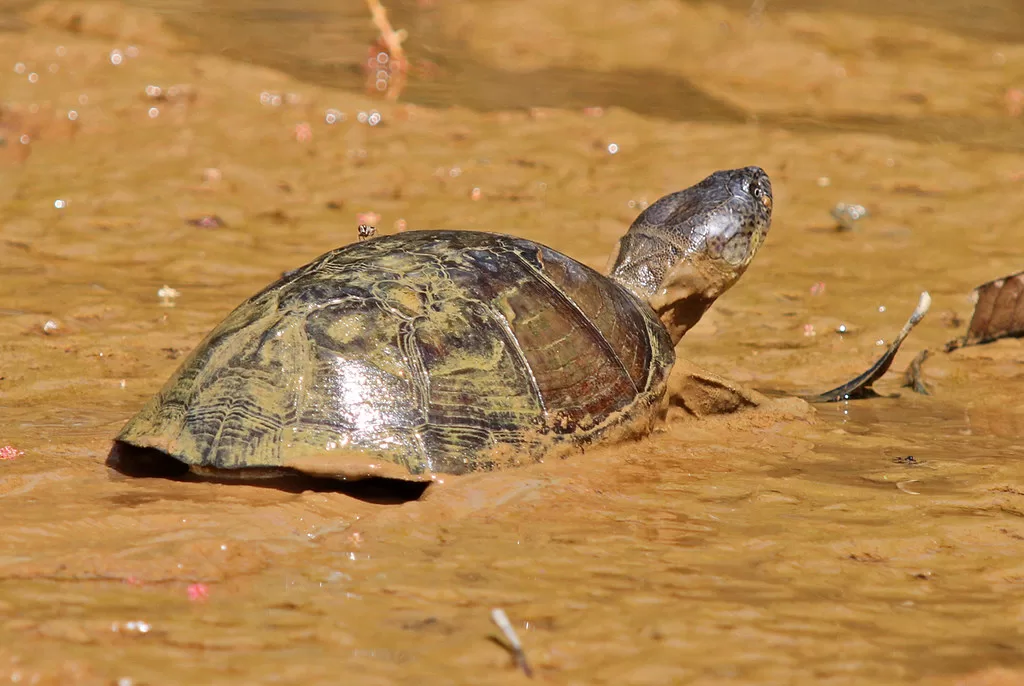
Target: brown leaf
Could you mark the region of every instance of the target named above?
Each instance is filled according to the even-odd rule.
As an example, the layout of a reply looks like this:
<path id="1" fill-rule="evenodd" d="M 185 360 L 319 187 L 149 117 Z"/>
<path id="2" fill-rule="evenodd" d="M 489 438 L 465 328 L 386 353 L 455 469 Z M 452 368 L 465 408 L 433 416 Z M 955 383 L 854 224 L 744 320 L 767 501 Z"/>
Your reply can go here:
<path id="1" fill-rule="evenodd" d="M 990 342 L 1001 338 L 1024 336 L 1024 270 L 980 285 L 974 291 L 975 309 L 965 337 L 946 343 L 946 350 L 950 351 L 963 346 Z"/>
<path id="2" fill-rule="evenodd" d="M 1024 335 L 1024 271 L 986 283 L 975 289 L 977 305 L 968 328 L 967 339 L 968 344 L 985 342 L 1004 337 Z"/>

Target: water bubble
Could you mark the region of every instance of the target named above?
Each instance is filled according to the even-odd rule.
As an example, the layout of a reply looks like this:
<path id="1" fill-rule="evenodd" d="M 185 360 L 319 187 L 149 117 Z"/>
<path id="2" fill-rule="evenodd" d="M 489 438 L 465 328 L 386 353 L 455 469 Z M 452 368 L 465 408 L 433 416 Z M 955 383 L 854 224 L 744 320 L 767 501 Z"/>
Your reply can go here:
<path id="1" fill-rule="evenodd" d="M 817 185 L 820 187 L 828 187 L 831 182 L 830 178 L 826 176 L 822 176 L 817 179 Z"/>
<path id="2" fill-rule="evenodd" d="M 85 105 L 87 104 L 89 99 L 87 94 L 81 94 L 78 98 L 78 103 L 81 105 Z"/>
<path id="3" fill-rule="evenodd" d="M 139 47 L 132 45 L 126 48 L 125 52 L 126 56 L 130 58 L 136 58 L 139 54 Z"/>
<path id="4" fill-rule="evenodd" d="M 130 621 L 125 623 L 125 628 L 131 631 L 136 631 L 144 634 L 149 632 L 151 628 L 151 625 L 144 621 Z"/>
<path id="5" fill-rule="evenodd" d="M 345 120 L 345 114 L 334 108 L 331 108 L 326 111 L 325 118 L 325 122 L 330 125 L 340 122 Z"/>
<path id="6" fill-rule="evenodd" d="M 61 45 L 56 47 L 55 52 L 55 53 L 58 57 L 62 57 L 66 55 L 67 51 L 65 46 Z"/>
<path id="7" fill-rule="evenodd" d="M 152 119 L 158 117 L 160 112 L 159 108 L 155 107 L 151 107 L 148 111 L 148 116 Z"/>
<path id="8" fill-rule="evenodd" d="M 146 95 L 152 98 L 158 98 L 162 93 L 161 87 L 152 84 L 146 86 L 145 91 Z"/>
<path id="9" fill-rule="evenodd" d="M 121 51 L 117 49 L 115 49 L 110 52 L 109 59 L 111 63 L 116 66 L 122 64 L 123 60 L 123 55 Z"/>
<path id="10" fill-rule="evenodd" d="M 54 202 L 54 207 L 57 209 L 63 209 L 67 206 L 67 202 L 65 200 L 61 199 L 56 199 Z"/>
<path id="11" fill-rule="evenodd" d="M 260 103 L 264 105 L 269 105 L 270 101 L 270 96 L 269 92 L 264 91 L 259 94 Z"/>
<path id="12" fill-rule="evenodd" d="M 880 305 L 878 308 L 878 312 L 883 313 L 886 311 L 886 307 L 884 305 Z"/>
<path id="13" fill-rule="evenodd" d="M 364 111 L 360 111 L 357 115 L 357 121 L 360 123 L 366 123 L 366 122 L 368 118 L 368 114 Z"/>
<path id="14" fill-rule="evenodd" d="M 39 78 L 38 74 L 35 72 L 33 72 L 29 74 L 27 78 L 30 83 L 34 83 L 38 82 Z"/>
<path id="15" fill-rule="evenodd" d="M 27 134 L 22 134 L 19 138 L 19 142 L 22 144 L 29 144 L 31 139 L 29 135 Z"/>
<path id="16" fill-rule="evenodd" d="M 72 121 L 73 121 L 77 120 L 79 115 L 78 115 L 77 111 L 73 110 L 69 110 L 67 114 L 67 118 Z"/>
<path id="17" fill-rule="evenodd" d="M 615 143 L 610 143 L 607 147 L 608 152 L 613 155 L 616 154 L 619 150 L 619 146 Z"/>
<path id="18" fill-rule="evenodd" d="M 462 171 L 461 168 L 456 166 L 450 169 L 449 174 L 450 178 L 456 178 L 461 175 Z"/>
<path id="19" fill-rule="evenodd" d="M 370 126 L 374 126 L 378 125 L 381 121 L 382 117 L 380 113 L 376 111 L 372 111 L 368 117 L 367 122 Z"/>
<path id="20" fill-rule="evenodd" d="M 376 58 L 378 63 L 383 64 L 387 64 L 390 58 L 388 52 L 382 51 L 378 53 Z"/>
<path id="21" fill-rule="evenodd" d="M 375 83 L 375 88 L 379 91 L 383 91 L 387 90 L 388 86 L 388 79 L 378 79 Z"/>
<path id="22" fill-rule="evenodd" d="M 14 65 L 14 69 L 15 73 L 20 74 L 24 74 L 26 70 L 26 66 L 23 62 L 19 62 Z"/>
<path id="23" fill-rule="evenodd" d="M 59 70 L 59 65 L 55 63 L 48 65 L 48 71 L 52 74 L 56 74 Z"/>

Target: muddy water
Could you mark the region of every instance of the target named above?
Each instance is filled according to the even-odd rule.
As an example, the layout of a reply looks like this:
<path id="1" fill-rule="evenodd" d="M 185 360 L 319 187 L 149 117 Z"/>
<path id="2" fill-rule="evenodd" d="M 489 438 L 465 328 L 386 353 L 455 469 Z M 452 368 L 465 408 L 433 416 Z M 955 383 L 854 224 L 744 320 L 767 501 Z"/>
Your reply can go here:
<path id="1" fill-rule="evenodd" d="M 416 502 L 384 506 L 335 492 L 127 478 L 103 466 L 111 437 L 205 333 L 236 304 L 281 273 L 354 238 L 360 213 L 377 213 L 377 227 L 492 229 L 541 240 L 598 268 L 639 207 L 718 168 L 760 163 L 775 180 L 773 231 L 750 271 L 681 344 L 682 354 L 747 386 L 778 395 L 822 390 L 862 370 L 900 326 L 925 289 L 934 306 L 893 367 L 962 333 L 973 285 L 1024 268 L 1024 120 L 1016 112 L 1011 89 L 1024 87 L 1024 53 L 1011 4 L 978 6 L 1001 20 L 953 22 L 948 9 L 931 14 L 782 10 L 607 0 L 587 19 L 547 2 L 435 3 L 399 6 L 414 58 L 434 63 L 397 104 L 362 95 L 357 65 L 373 35 L 356 2 L 341 9 L 322 3 L 288 15 L 245 3 L 200 14 L 200 3 L 141 3 L 133 9 L 88 4 L 70 33 L 65 7 L 29 16 L 8 12 L 0 25 L 0 274 L 0 443 L 23 453 L 0 462 L 0 679 L 18 683 L 522 683 L 507 654 L 490 640 L 489 608 L 503 606 L 517 627 L 540 680 L 555 683 L 1012 683 L 1024 666 L 1024 449 L 1024 346 L 1019 339 L 938 355 L 924 367 L 933 396 L 911 395 L 893 373 L 876 386 L 887 398 L 810 408 L 798 402 L 701 422 L 675 419 L 648 440 L 512 472 L 447 479 Z M 851 232 L 834 232 L 828 210 L 838 201 L 864 203 L 872 213 Z M 358 120 L 373 109 L 382 116 L 376 127 Z M 215 214 L 223 226 L 188 223 Z M 329 126 L 328 107 L 346 116 Z"/>

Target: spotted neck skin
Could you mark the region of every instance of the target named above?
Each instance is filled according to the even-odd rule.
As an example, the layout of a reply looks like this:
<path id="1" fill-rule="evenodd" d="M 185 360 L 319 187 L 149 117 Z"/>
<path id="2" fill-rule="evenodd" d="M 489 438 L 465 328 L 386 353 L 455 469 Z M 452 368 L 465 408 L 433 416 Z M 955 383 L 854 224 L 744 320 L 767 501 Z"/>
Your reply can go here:
<path id="1" fill-rule="evenodd" d="M 771 183 L 766 173 L 759 167 L 750 167 L 716 172 L 693 186 L 660 199 L 641 213 L 621 240 L 609 274 L 612 279 L 652 305 L 676 343 L 696 323 L 711 304 L 734 284 L 747 268 L 764 239 L 770 226 L 772 209 Z"/>

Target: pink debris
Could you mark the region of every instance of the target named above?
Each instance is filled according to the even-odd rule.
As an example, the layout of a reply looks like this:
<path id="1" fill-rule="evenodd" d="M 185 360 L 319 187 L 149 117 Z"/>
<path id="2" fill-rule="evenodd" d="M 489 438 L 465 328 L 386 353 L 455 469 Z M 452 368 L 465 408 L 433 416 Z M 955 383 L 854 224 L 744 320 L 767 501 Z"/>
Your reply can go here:
<path id="1" fill-rule="evenodd" d="M 0 460 L 11 460 L 24 455 L 23 451 L 17 449 L 10 445 L 6 445 L 0 448 Z"/>
<path id="2" fill-rule="evenodd" d="M 294 134 L 297 141 L 301 143 L 312 141 L 313 133 L 310 124 L 306 122 L 303 122 L 295 126 Z"/>
<path id="3" fill-rule="evenodd" d="M 209 589 L 207 585 L 202 583 L 189 584 L 187 591 L 188 597 L 190 601 L 205 601 L 209 596 Z"/>
<path id="4" fill-rule="evenodd" d="M 810 289 L 810 293 L 812 296 L 823 295 L 826 289 L 826 285 L 824 281 L 819 281 L 812 285 Z"/>
<path id="5" fill-rule="evenodd" d="M 1006 91 L 1005 99 L 1008 113 L 1012 116 L 1020 116 L 1024 111 L 1024 89 L 1018 88 L 1011 88 Z"/>
<path id="6" fill-rule="evenodd" d="M 142 581 L 134 575 L 130 575 L 124 579 L 124 583 L 133 586 L 142 586 Z"/>

